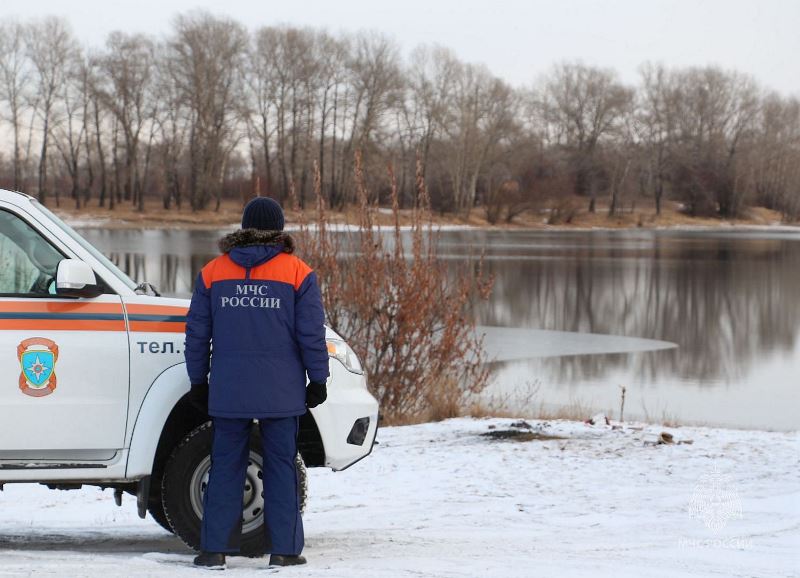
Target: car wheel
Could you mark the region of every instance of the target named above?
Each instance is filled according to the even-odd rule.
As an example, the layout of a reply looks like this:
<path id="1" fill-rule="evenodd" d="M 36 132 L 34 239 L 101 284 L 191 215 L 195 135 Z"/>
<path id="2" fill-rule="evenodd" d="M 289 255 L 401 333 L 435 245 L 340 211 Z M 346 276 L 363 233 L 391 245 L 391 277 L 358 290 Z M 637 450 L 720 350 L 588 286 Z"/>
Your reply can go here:
<path id="1" fill-rule="evenodd" d="M 209 422 L 198 427 L 185 437 L 175 449 L 166 464 L 161 486 L 162 501 L 167 521 L 173 532 L 192 548 L 199 550 L 204 496 L 211 464 L 210 455 L 213 436 L 212 426 Z M 263 525 L 262 470 L 262 450 L 257 428 L 253 428 L 250 441 L 250 453 L 243 496 L 243 521 L 240 554 L 247 556 L 261 556 L 267 551 Z M 301 509 L 304 510 L 307 497 L 307 473 L 302 458 L 297 454 L 298 479 Z"/>

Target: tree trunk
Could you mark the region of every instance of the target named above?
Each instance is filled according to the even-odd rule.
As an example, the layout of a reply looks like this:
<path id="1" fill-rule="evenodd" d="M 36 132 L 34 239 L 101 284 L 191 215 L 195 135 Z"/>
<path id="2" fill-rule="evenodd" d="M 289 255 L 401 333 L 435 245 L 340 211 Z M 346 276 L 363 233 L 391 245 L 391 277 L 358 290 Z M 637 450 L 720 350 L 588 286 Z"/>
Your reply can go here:
<path id="1" fill-rule="evenodd" d="M 329 88 L 326 88 L 323 98 L 320 123 L 319 138 L 319 167 L 318 167 L 320 178 L 320 191 L 319 191 L 323 198 L 325 197 L 324 176 L 324 163 L 325 125 L 327 117 L 327 106 L 328 92 Z"/>
<path id="2" fill-rule="evenodd" d="M 272 188 L 273 187 L 272 178 L 271 163 L 269 147 L 269 137 L 266 114 L 262 116 L 263 143 L 264 149 L 265 172 L 266 178 L 266 187 L 267 195 L 273 195 Z"/>
<path id="3" fill-rule="evenodd" d="M 46 204 L 47 192 L 46 186 L 47 174 L 47 170 L 46 166 L 47 160 L 48 136 L 49 130 L 49 115 L 45 113 L 44 121 L 42 145 L 38 173 L 38 199 L 42 204 Z"/>
<path id="4" fill-rule="evenodd" d="M 107 190 L 107 174 L 104 151 L 102 146 L 100 120 L 99 115 L 99 107 L 96 99 L 93 104 L 96 131 L 95 138 L 99 164 L 100 176 L 99 206 L 104 208 Z"/>
<path id="5" fill-rule="evenodd" d="M 118 128 L 115 121 L 112 149 L 112 159 L 114 176 L 112 189 L 109 196 L 109 208 L 113 210 L 119 198 L 120 192 L 120 175 L 118 153 Z"/>
<path id="6" fill-rule="evenodd" d="M 19 139 L 20 126 L 19 125 L 19 112 L 15 97 L 12 106 L 12 113 L 14 150 L 13 155 L 13 186 L 15 191 L 21 191 L 22 187 L 21 178 L 21 153 Z"/>

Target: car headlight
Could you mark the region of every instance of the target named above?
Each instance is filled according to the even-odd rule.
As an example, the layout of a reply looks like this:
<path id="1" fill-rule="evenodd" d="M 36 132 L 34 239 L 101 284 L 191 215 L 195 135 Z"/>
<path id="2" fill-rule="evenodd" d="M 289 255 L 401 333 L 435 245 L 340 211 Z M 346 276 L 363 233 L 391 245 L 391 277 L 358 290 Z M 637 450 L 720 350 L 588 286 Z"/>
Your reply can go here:
<path id="1" fill-rule="evenodd" d="M 327 347 L 329 356 L 336 359 L 341 362 L 348 371 L 358 374 L 363 374 L 363 370 L 359 360 L 355 353 L 345 341 L 336 339 L 327 339 Z"/>

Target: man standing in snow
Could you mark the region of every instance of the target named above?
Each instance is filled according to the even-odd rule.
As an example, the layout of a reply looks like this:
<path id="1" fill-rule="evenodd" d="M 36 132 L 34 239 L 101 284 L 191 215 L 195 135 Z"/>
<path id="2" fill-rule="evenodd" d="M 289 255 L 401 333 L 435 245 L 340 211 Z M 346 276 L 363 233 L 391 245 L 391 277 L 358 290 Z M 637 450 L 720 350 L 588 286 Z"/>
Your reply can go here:
<path id="1" fill-rule="evenodd" d="M 271 566 L 303 564 L 304 533 L 299 508 L 298 481 L 295 463 L 299 418 L 308 409 L 326 401 L 326 381 L 329 374 L 322 301 L 315 273 L 294 254 L 294 240 L 284 232 L 284 214 L 279 204 L 271 198 L 259 197 L 249 202 L 243 212 L 242 229 L 220 239 L 221 255 L 207 264 L 199 274 L 187 318 L 185 356 L 192 388 L 190 394 L 193 404 L 206 409 L 212 418 L 214 432 L 209 479 L 204 499 L 200 554 L 194 559 L 194 565 L 224 569 L 226 554 L 238 552 L 241 537 L 243 490 L 248 462 L 250 431 L 253 419 L 258 419 L 264 454 L 264 519 Z"/>

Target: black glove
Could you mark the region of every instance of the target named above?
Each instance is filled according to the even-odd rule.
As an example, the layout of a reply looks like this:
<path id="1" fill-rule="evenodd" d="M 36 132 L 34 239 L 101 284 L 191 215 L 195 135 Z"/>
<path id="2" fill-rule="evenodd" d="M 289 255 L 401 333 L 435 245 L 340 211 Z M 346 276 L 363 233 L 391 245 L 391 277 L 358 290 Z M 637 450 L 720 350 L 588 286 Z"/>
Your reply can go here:
<path id="1" fill-rule="evenodd" d="M 307 387 L 306 396 L 306 404 L 308 408 L 313 408 L 319 405 L 325 401 L 327 397 L 327 388 L 325 383 L 312 382 L 311 381 Z"/>
<path id="2" fill-rule="evenodd" d="M 208 413 L 209 387 L 207 381 L 206 383 L 192 384 L 190 391 L 187 395 L 187 398 L 190 404 L 199 412 L 205 415 L 209 414 Z"/>

